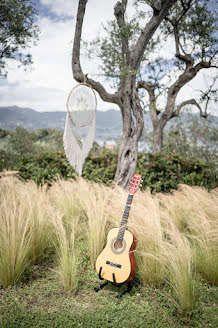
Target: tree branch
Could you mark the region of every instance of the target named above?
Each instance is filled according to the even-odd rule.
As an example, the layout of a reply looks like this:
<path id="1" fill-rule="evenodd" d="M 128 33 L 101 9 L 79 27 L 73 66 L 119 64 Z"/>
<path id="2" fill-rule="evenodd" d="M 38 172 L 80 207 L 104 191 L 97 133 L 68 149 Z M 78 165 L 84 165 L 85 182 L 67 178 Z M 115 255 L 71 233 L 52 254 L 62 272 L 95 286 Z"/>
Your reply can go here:
<path id="1" fill-rule="evenodd" d="M 193 0 L 189 0 L 187 4 L 185 4 L 183 0 L 181 0 L 181 5 L 182 3 L 183 10 L 181 14 L 176 20 L 177 26 L 178 24 L 188 11 L 191 7 L 191 2 L 192 4 Z"/>
<path id="2" fill-rule="evenodd" d="M 170 118 L 172 115 L 175 105 L 175 101 L 179 91 L 180 91 L 182 87 L 193 79 L 201 69 L 206 68 L 210 68 L 213 66 L 210 66 L 210 62 L 202 61 L 200 62 L 194 66 L 191 65 L 187 66 L 185 70 L 178 78 L 169 89 L 167 99 L 167 103 L 165 112 L 167 113 L 167 117 Z"/>
<path id="3" fill-rule="evenodd" d="M 179 38 L 178 27 L 179 23 L 181 20 L 186 14 L 190 8 L 193 0 L 189 0 L 187 4 L 185 4 L 183 0 L 180 0 L 181 4 L 183 9 L 180 15 L 180 16 L 171 19 L 168 17 L 164 18 L 172 25 L 173 29 L 174 38 L 175 42 L 176 52 L 175 56 L 179 59 L 183 61 L 188 65 L 193 65 L 194 63 L 194 61 L 190 54 L 186 54 L 184 50 L 182 49 L 181 44 Z M 184 54 L 184 55 L 181 54 L 180 49 L 181 48 Z"/>
<path id="4" fill-rule="evenodd" d="M 80 62 L 80 46 L 82 30 L 83 22 L 86 6 L 88 0 L 79 0 L 77 15 L 77 19 L 75 31 L 73 47 L 72 60 L 72 66 L 73 76 L 76 81 L 80 83 L 85 81 L 88 84 L 95 90 L 99 93 L 100 96 L 103 101 L 110 102 L 118 104 L 119 102 L 119 98 L 117 93 L 113 94 L 109 94 L 102 85 L 102 84 L 94 80 L 89 78 L 83 73 Z"/>
<path id="5" fill-rule="evenodd" d="M 178 28 L 177 24 L 173 23 L 174 37 L 175 42 L 176 52 L 175 56 L 179 59 L 185 62 L 187 66 L 188 65 L 193 65 L 194 63 L 194 59 L 190 56 L 192 55 L 188 54 L 182 55 L 180 51 L 180 44 L 179 39 Z"/>
<path id="6" fill-rule="evenodd" d="M 149 95 L 149 110 L 153 126 L 156 126 L 158 123 L 158 113 L 156 109 L 156 104 L 155 89 L 155 85 L 149 82 L 141 81 L 139 81 L 138 84 L 137 89 L 143 88 L 146 89 Z"/>
<path id="7" fill-rule="evenodd" d="M 178 105 L 176 110 L 172 113 L 172 117 L 179 116 L 180 112 L 182 108 L 183 107 L 187 105 L 194 105 L 198 108 L 200 112 L 200 116 L 206 118 L 207 118 L 207 114 L 205 109 L 205 111 L 204 114 L 202 109 L 198 102 L 194 99 L 190 99 L 188 100 L 187 100 L 183 102 L 179 105 Z"/>
<path id="8" fill-rule="evenodd" d="M 122 48 L 123 64 L 125 65 L 129 63 L 129 58 L 130 54 L 129 49 L 128 39 L 125 35 L 124 31 L 125 27 L 126 26 L 124 17 L 128 0 L 122 0 L 122 3 L 118 1 L 114 8 L 114 14 L 117 20 L 118 25 L 119 27 L 121 40 Z"/>
<path id="9" fill-rule="evenodd" d="M 131 53 L 131 59 L 132 65 L 131 65 L 133 70 L 137 70 L 138 69 L 147 45 L 154 33 L 162 21 L 166 16 L 168 13 L 168 11 L 177 0 L 158 0 L 160 1 L 155 0 L 157 1 L 152 1 L 151 7 L 152 7 L 154 11 L 152 17 L 145 27 L 140 36 L 135 46 L 135 47 Z"/>

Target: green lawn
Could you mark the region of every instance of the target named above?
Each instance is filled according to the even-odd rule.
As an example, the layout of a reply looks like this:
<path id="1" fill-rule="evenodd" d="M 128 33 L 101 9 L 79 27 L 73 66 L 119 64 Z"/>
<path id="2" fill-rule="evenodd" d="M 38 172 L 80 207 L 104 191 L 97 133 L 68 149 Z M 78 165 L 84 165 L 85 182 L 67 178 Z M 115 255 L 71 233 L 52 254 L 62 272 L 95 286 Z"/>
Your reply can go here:
<path id="1" fill-rule="evenodd" d="M 100 283 L 97 275 L 91 268 L 87 254 L 88 250 L 84 246 L 82 259 L 79 270 L 79 287 L 75 296 L 65 292 L 59 280 L 58 275 L 55 270 L 56 268 L 55 261 L 48 260 L 46 264 L 34 266 L 32 270 L 26 273 L 26 281 L 10 288 L 0 290 L 0 328 L 29 328 L 38 327 L 52 328 L 61 327 L 65 328 L 80 327 L 123 327 L 127 328 L 148 327 L 160 328 L 199 327 L 218 327 L 217 310 L 217 289 L 196 281 L 195 287 L 196 303 L 194 311 L 187 315 L 178 312 L 177 308 L 171 297 L 169 286 L 166 285 L 159 288 L 149 287 L 143 287 L 139 284 L 135 284 L 131 292 L 127 294 L 120 300 L 115 297 L 124 287 L 119 288 L 112 285 L 108 285 L 102 290 L 96 293 L 93 288 Z"/>

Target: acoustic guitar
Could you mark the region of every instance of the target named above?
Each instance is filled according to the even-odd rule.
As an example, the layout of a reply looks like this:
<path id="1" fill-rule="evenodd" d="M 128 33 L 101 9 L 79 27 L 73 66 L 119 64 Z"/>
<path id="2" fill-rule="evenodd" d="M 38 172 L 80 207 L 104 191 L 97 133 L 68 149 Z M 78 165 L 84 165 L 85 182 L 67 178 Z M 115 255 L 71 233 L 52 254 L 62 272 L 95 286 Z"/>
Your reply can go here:
<path id="1" fill-rule="evenodd" d="M 132 280 L 135 274 L 135 261 L 133 252 L 136 247 L 136 238 L 131 232 L 127 230 L 127 222 L 129 215 L 130 210 L 133 197 L 139 186 L 142 176 L 136 173 L 133 177 L 129 190 L 129 192 L 124 212 L 122 218 L 121 223 L 119 228 L 114 228 L 109 231 L 107 239 L 107 243 L 104 249 L 100 254 L 97 259 L 96 264 L 96 270 L 99 275 L 99 279 L 104 279 L 115 283 L 119 283 L 128 282 Z"/>

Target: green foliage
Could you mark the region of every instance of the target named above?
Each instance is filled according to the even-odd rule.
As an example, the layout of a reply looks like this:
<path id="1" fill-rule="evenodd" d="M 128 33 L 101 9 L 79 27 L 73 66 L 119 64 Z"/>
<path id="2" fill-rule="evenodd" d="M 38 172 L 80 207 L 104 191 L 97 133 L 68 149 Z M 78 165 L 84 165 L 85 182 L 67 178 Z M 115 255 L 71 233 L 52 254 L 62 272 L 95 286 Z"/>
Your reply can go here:
<path id="1" fill-rule="evenodd" d="M 185 53 L 193 54 L 195 58 L 206 60 L 209 56 L 213 57 L 217 50 L 217 37 L 216 33 L 217 29 L 217 18 L 215 5 L 211 4 L 207 5 L 209 1 L 205 0 L 200 1 L 192 0 L 191 5 L 189 0 L 186 0 L 182 3 L 177 1 L 170 11 L 169 18 L 173 21 L 178 21 L 178 28 L 180 40 L 182 47 Z M 173 34 L 173 27 L 167 19 L 162 26 L 162 31 L 167 35 Z M 187 14 L 182 14 L 184 8 L 187 8 Z"/>
<path id="2" fill-rule="evenodd" d="M 151 154 L 139 154 L 136 172 L 142 174 L 143 178 L 143 187 L 149 186 L 152 192 L 167 192 L 174 189 L 177 189 L 179 184 L 183 184 L 203 186 L 206 188 L 211 189 L 217 187 L 217 174 L 214 162 L 206 163 L 201 160 L 176 154 L 170 153 L 158 153 L 153 155 Z"/>
<path id="3" fill-rule="evenodd" d="M 208 127 L 201 128 L 196 120 L 185 129 L 181 125 L 177 131 L 170 131 L 165 138 L 164 148 L 166 152 L 154 155 L 139 153 L 137 168 L 137 172 L 143 175 L 143 187 L 149 186 L 153 192 L 167 192 L 173 189 L 177 189 L 178 185 L 182 183 L 202 186 L 211 189 L 217 186 L 216 179 L 216 170 L 215 165 L 211 160 L 216 160 L 214 148 L 212 146 L 216 144 L 215 130 Z M 65 179 L 74 178 L 76 174 L 74 170 L 69 164 L 63 151 L 62 132 L 58 130 L 42 129 L 35 131 L 29 131 L 20 127 L 13 131 L 1 130 L 0 147 L 0 171 L 7 169 L 18 170 L 21 177 L 26 180 L 32 179 L 39 184 L 41 183 L 54 181 L 59 176 Z M 83 169 L 82 176 L 86 179 L 106 184 L 110 184 L 114 179 L 117 166 L 118 155 L 117 151 L 113 152 L 101 148 L 95 143 L 85 162 Z M 200 157 L 205 159 L 205 161 L 194 157 Z M 187 135 L 191 135 L 191 141 Z M 179 151 L 180 155 L 174 152 Z"/>
<path id="4" fill-rule="evenodd" d="M 54 153 L 43 153 L 38 156 L 24 156 L 20 158 L 18 162 L 15 166 L 14 169 L 19 171 L 21 177 L 26 180 L 30 180 L 30 179 L 34 181 L 38 184 L 46 182 L 50 183 L 52 181 L 56 180 L 59 176 L 66 179 L 75 177 L 75 172 L 73 168 L 69 164 L 63 152 L 56 152 Z"/>
<path id="5" fill-rule="evenodd" d="M 95 182 L 100 182 L 100 181 L 106 184 L 110 183 L 114 179 L 117 165 L 117 161 L 118 155 L 116 152 L 111 153 L 113 152 L 107 151 L 106 150 L 98 154 L 94 154 L 90 153 L 86 160 L 84 165 L 82 174 L 83 178 L 94 181 Z"/>
<path id="6" fill-rule="evenodd" d="M 0 149 L 0 171 L 2 171 L 4 169 L 12 169 L 17 161 L 18 160 L 17 156 L 16 156 L 12 153 L 3 149 Z"/>
<path id="7" fill-rule="evenodd" d="M 36 139 L 34 132 L 29 131 L 22 127 L 18 127 L 16 130 L 11 132 L 9 137 L 8 144 L 9 151 L 14 152 L 14 154 L 18 156 L 27 155 L 31 155 L 37 152 L 37 146 L 33 143 L 37 140 Z"/>
<path id="8" fill-rule="evenodd" d="M 63 151 L 63 134 L 61 130 L 55 129 L 41 129 L 33 131 L 33 130 L 30 131 L 22 127 L 18 127 L 17 129 L 13 131 L 6 130 L 0 129 L 0 171 L 5 168 L 12 169 L 15 167 L 22 156 L 32 156 L 37 155 L 44 152 L 50 152 Z"/>
<path id="9" fill-rule="evenodd" d="M 0 5 L 0 76 L 2 75 L 7 76 L 6 61 L 4 61 L 8 58 L 15 59 L 24 65 L 31 63 L 31 55 L 22 53 L 24 49 L 29 46 L 30 41 L 36 39 L 38 31 L 34 22 L 34 19 L 37 12 L 32 1 L 24 0 L 1 0 Z"/>
<path id="10" fill-rule="evenodd" d="M 152 192 L 167 192 L 178 188 L 179 184 L 183 184 L 203 186 L 209 190 L 213 188 L 217 187 L 217 174 L 214 162 L 206 163 L 201 160 L 190 157 L 180 155 L 171 153 L 159 153 L 154 155 L 139 153 L 139 155 L 136 172 L 143 176 L 143 188 L 150 187 Z M 19 159 L 13 169 L 18 170 L 21 177 L 26 180 L 32 179 L 38 184 L 46 182 L 50 182 L 56 180 L 58 176 L 65 179 L 74 178 L 76 174 L 74 170 L 69 164 L 63 152 L 56 152 L 54 153 L 43 153 L 38 156 L 24 156 Z M 114 179 L 116 170 L 118 153 L 114 152 L 105 151 L 98 154 L 94 154 L 90 153 L 85 162 L 82 174 L 83 178 L 96 182 L 102 182 L 109 185 Z"/>
<path id="11" fill-rule="evenodd" d="M 9 130 L 5 130 L 0 128 L 0 137 L 1 139 L 5 138 L 9 133 L 10 135 L 10 131 Z"/>

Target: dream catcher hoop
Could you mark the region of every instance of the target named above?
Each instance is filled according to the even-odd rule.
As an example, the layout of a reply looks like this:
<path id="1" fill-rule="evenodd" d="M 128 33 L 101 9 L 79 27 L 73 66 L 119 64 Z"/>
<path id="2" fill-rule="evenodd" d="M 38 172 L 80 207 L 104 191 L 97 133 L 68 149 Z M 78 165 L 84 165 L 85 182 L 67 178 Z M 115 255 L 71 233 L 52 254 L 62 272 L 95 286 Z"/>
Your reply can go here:
<path id="1" fill-rule="evenodd" d="M 64 149 L 68 160 L 71 166 L 73 166 L 76 171 L 80 176 L 82 173 L 82 168 L 85 160 L 91 148 L 95 138 L 95 128 L 97 100 L 95 93 L 91 86 L 85 83 L 80 83 L 73 88 L 70 92 L 67 101 L 67 113 L 64 134 L 63 138 L 64 144 Z"/>

